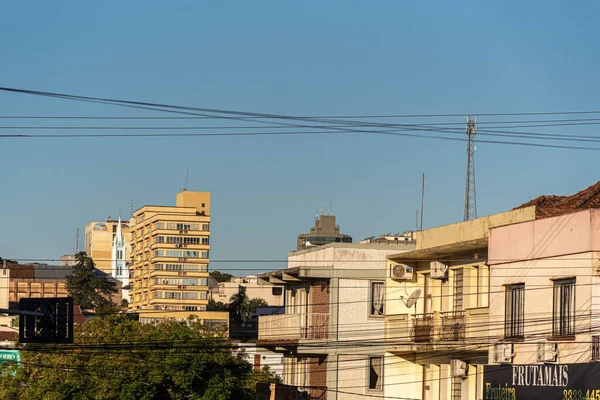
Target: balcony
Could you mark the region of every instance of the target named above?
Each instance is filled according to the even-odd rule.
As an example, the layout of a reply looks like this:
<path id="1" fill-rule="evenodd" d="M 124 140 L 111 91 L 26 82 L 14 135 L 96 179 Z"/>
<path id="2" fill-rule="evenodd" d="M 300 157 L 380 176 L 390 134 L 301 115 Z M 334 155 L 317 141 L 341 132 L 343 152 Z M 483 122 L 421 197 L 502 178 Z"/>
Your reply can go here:
<path id="1" fill-rule="evenodd" d="M 393 315 L 386 316 L 386 338 L 394 346 L 396 351 L 435 350 L 437 346 L 444 347 L 453 342 L 462 342 L 466 340 L 477 339 L 488 336 L 489 308 L 474 308 L 458 312 L 437 312 L 411 315 L 407 314 Z"/>
<path id="2" fill-rule="evenodd" d="M 259 326 L 258 339 L 266 341 L 296 340 L 305 339 L 327 339 L 329 330 L 329 314 L 315 313 L 308 314 L 308 322 L 306 314 L 287 314 L 267 316 L 259 316 Z"/>

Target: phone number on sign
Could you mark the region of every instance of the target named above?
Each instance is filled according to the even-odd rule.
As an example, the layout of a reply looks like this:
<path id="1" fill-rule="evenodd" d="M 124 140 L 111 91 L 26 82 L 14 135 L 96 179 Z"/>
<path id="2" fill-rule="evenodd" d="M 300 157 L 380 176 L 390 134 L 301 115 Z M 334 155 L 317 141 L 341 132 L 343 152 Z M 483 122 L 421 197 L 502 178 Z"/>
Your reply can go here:
<path id="1" fill-rule="evenodd" d="M 586 390 L 584 393 L 584 390 L 563 390 L 563 400 L 600 400 L 600 388 L 595 390 Z"/>

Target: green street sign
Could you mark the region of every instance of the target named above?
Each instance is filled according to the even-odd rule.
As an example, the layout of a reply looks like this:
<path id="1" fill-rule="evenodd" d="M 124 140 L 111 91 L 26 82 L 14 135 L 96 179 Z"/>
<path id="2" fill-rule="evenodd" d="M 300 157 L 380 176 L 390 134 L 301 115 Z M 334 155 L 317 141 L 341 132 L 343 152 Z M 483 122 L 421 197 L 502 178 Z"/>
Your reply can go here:
<path id="1" fill-rule="evenodd" d="M 19 350 L 0 350 L 0 368 L 1 368 L 7 363 L 13 361 L 11 362 L 19 363 L 20 361 L 20 354 Z M 11 374 L 12 376 L 16 375 L 16 370 L 13 370 Z"/>
<path id="2" fill-rule="evenodd" d="M 0 364 L 4 364 L 7 361 L 15 361 L 19 362 L 20 360 L 19 350 L 0 350 Z"/>

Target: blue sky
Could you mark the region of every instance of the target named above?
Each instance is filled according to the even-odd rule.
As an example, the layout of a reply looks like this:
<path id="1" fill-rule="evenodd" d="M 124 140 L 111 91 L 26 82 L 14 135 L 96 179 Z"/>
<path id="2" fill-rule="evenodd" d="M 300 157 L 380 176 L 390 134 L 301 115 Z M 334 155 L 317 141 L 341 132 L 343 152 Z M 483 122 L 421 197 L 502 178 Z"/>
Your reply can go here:
<path id="1" fill-rule="evenodd" d="M 548 111 L 598 110 L 599 56 L 594 44 L 600 30 L 595 20 L 600 7 L 595 2 L 413 2 L 391 1 L 364 2 L 342 1 L 181 2 L 14 2 L 2 5 L 0 86 L 216 108 L 296 115 L 337 115 Z M 136 208 L 144 204 L 172 204 L 185 178 L 186 164 L 190 165 L 190 187 L 212 192 L 212 259 L 286 259 L 286 252 L 294 247 L 296 235 L 309 229 L 320 206 L 331 201 L 343 231 L 358 240 L 368 236 L 413 229 L 420 202 L 421 172 L 427 175 L 424 223 L 425 228 L 462 220 L 466 158 L 464 143 L 400 137 L 357 135 L 290 137 L 55 139 L 0 139 L 1 210 L 0 255 L 15 258 L 55 258 L 70 251 L 77 227 L 127 211 L 133 193 Z M 571 194 L 599 180 L 596 152 L 479 144 L 476 157 L 478 215 L 505 211 L 542 194 Z M 150 115 L 141 111 L 0 93 L 0 115 Z M 225 264 L 239 274 L 272 268 L 273 264 Z M 552 133 L 595 134 L 595 126 L 553 129 Z M 0 120 L 2 126 L 67 123 Z M 151 120 L 144 125 L 177 124 Z M 441 120 L 463 122 L 463 117 Z"/>

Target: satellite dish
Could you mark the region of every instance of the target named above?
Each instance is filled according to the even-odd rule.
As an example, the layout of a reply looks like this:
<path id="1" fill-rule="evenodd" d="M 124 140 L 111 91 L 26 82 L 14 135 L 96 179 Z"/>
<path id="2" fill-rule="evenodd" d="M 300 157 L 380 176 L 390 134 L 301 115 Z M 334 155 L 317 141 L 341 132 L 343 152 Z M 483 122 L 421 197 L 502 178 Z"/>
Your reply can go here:
<path id="1" fill-rule="evenodd" d="M 417 289 L 410 295 L 406 301 L 404 301 L 404 297 L 401 297 L 401 299 L 407 308 L 412 308 L 416 303 L 421 294 L 421 289 Z"/>

